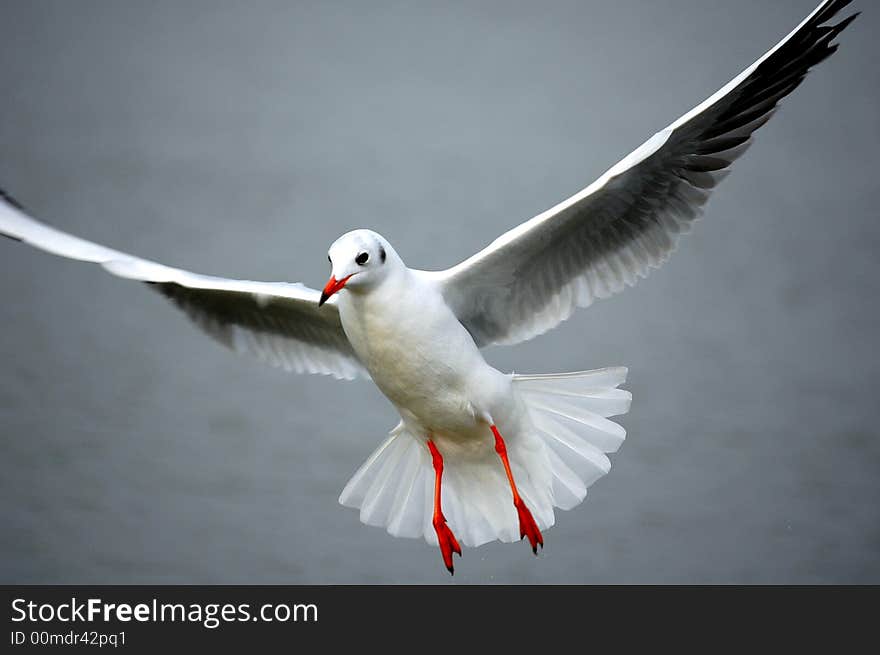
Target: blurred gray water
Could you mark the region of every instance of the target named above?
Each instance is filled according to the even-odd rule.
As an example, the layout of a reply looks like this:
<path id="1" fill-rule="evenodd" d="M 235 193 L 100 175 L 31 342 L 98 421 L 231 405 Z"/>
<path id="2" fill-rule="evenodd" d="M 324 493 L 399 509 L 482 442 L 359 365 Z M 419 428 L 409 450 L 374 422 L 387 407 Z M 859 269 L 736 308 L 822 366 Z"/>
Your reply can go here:
<path id="1" fill-rule="evenodd" d="M 70 232 L 170 264 L 214 274 L 320 285 L 327 279 L 326 248 L 342 231 L 368 226 L 388 235 L 407 262 L 426 269 L 453 265 L 507 229 L 575 192 L 639 143 L 721 86 L 797 24 L 817 0 L 726 2 L 722 0 L 515 3 L 61 2 L 4 0 L 0 25 L 0 182 L 36 215 Z M 716 193 L 706 216 L 665 267 L 626 293 L 582 311 L 558 329 L 527 344 L 486 353 L 500 369 L 539 373 L 628 364 L 634 400 L 626 442 L 582 506 L 559 514 L 538 560 L 523 543 L 467 549 L 456 569 L 455 583 L 771 583 L 880 582 L 880 449 L 877 356 L 880 230 L 876 157 L 880 127 L 876 7 L 857 1 L 867 13 L 843 35 L 841 49 L 792 96 Z M 136 284 L 5 241 L 0 244 L 0 582 L 14 583 L 410 583 L 450 581 L 436 550 L 419 541 L 390 538 L 335 502 L 344 482 L 396 422 L 392 408 L 370 384 L 287 374 L 230 354 L 198 332 L 161 298 Z"/>

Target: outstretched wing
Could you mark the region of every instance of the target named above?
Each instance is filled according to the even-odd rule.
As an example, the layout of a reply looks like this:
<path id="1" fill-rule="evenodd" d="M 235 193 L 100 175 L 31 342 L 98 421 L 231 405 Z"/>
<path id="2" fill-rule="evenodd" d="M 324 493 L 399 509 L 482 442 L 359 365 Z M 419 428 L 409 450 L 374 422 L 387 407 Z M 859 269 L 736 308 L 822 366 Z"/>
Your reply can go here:
<path id="1" fill-rule="evenodd" d="M 233 350 L 252 354 L 267 363 L 293 371 L 328 374 L 346 379 L 367 375 L 354 352 L 342 328 L 337 307 L 332 302 L 318 309 L 319 292 L 300 284 L 245 281 L 197 274 L 132 256 L 65 233 L 26 216 L 20 205 L 0 191 L 0 234 L 29 244 L 44 251 L 72 259 L 96 263 L 117 276 L 144 282 L 173 301 L 205 332 Z"/>
<path id="2" fill-rule="evenodd" d="M 655 135 L 579 193 L 497 238 L 490 246 L 449 270 L 430 274 L 438 281 L 447 302 L 480 346 L 517 343 L 547 331 L 569 317 L 577 306 L 583 307 L 632 285 L 666 260 L 674 248 L 679 234 L 688 230 L 706 202 L 713 187 L 726 175 L 731 165 L 750 145 L 753 133 L 771 118 L 779 101 L 799 86 L 810 68 L 831 55 L 838 47 L 831 42 L 858 14 L 852 15 L 836 24 L 827 24 L 851 0 L 826 0 L 777 45 L 710 98 Z"/>

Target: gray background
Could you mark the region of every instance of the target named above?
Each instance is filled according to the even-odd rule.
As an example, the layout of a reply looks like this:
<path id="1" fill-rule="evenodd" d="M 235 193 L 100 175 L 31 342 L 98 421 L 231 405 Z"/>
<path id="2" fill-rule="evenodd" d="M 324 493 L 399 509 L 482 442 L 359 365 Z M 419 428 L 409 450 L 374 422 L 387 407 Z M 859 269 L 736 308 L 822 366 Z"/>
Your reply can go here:
<path id="1" fill-rule="evenodd" d="M 627 364 L 635 403 L 624 419 L 628 439 L 583 505 L 560 515 L 538 560 L 523 543 L 467 549 L 451 581 L 435 548 L 364 526 L 335 500 L 349 476 L 396 422 L 392 408 L 370 384 L 287 374 L 225 352 L 144 287 L 4 241 L 0 245 L 0 581 L 7 583 L 538 583 L 880 582 L 880 440 L 878 436 L 878 222 L 876 157 L 879 127 L 876 7 L 860 2 L 868 12 L 843 35 L 841 51 L 811 74 L 716 193 L 705 218 L 664 268 L 630 291 L 581 312 L 557 330 L 524 345 L 486 353 L 498 368 L 537 373 Z M 717 89 L 794 27 L 814 7 L 814 0 L 731 2 L 719 0 L 515 3 L 340 3 L 52 2 L 2 2 L 0 29 L 0 181 L 37 216 L 78 235 L 199 272 L 321 285 L 328 274 L 325 249 L 342 231 L 368 226 L 388 235 L 406 260 L 425 269 L 450 266 L 511 227 L 578 190 L 640 142 Z"/>

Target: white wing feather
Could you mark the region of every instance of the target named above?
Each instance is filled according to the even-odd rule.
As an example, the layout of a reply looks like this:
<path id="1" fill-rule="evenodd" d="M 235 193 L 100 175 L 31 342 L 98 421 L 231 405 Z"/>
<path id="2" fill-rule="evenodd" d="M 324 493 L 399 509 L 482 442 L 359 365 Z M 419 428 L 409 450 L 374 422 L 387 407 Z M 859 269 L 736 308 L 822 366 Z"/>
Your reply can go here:
<path id="1" fill-rule="evenodd" d="M 44 251 L 71 259 L 95 263 L 119 277 L 145 282 L 174 302 L 205 332 L 236 352 L 246 352 L 269 364 L 293 371 L 328 374 L 345 380 L 367 375 L 354 352 L 343 330 L 335 302 L 318 309 L 319 292 L 300 284 L 260 282 L 201 275 L 132 256 L 68 234 L 28 217 L 15 201 L 0 192 L 0 234 L 29 244 Z"/>
<path id="2" fill-rule="evenodd" d="M 430 273 L 441 287 L 447 302 L 480 346 L 517 343 L 545 332 L 569 317 L 578 306 L 585 307 L 636 283 L 669 257 L 680 233 L 687 231 L 708 199 L 711 189 L 726 175 L 732 162 L 750 146 L 752 133 L 771 118 L 778 102 L 800 84 L 809 69 L 837 50 L 832 41 L 858 14 L 853 15 L 832 26 L 825 24 L 851 0 L 826 0 L 782 41 L 715 94 L 650 139 L 577 194 L 497 238 L 491 245 L 449 270 Z"/>

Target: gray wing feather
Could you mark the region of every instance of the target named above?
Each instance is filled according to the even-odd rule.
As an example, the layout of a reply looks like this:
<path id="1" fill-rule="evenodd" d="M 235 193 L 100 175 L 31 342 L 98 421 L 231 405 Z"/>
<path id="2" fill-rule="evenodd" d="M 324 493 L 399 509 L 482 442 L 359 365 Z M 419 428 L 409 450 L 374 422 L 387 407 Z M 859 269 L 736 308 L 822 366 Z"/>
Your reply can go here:
<path id="1" fill-rule="evenodd" d="M 342 328 L 337 307 L 333 302 L 318 308 L 319 292 L 300 284 L 260 282 L 229 279 L 193 273 L 129 255 L 62 232 L 29 217 L 13 199 L 0 191 L 0 234 L 57 255 L 77 260 L 95 263 L 117 276 L 144 282 L 179 306 L 198 327 L 233 351 L 252 354 L 263 362 L 293 371 L 327 374 L 346 380 L 368 375 L 355 354 Z"/>
<path id="2" fill-rule="evenodd" d="M 471 258 L 446 271 L 432 273 L 450 306 L 480 346 L 516 343 L 541 334 L 569 317 L 578 306 L 585 307 L 636 283 L 669 257 L 680 235 L 691 227 L 717 183 L 729 172 L 730 165 L 750 146 L 753 133 L 771 118 L 779 101 L 801 84 L 809 69 L 831 55 L 838 47 L 831 42 L 858 14 L 852 15 L 833 26 L 825 24 L 851 0 L 826 0 L 780 43 L 706 101 L 657 134 L 576 195 L 505 234 Z"/>

